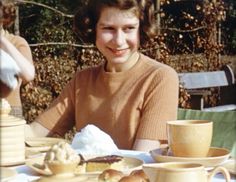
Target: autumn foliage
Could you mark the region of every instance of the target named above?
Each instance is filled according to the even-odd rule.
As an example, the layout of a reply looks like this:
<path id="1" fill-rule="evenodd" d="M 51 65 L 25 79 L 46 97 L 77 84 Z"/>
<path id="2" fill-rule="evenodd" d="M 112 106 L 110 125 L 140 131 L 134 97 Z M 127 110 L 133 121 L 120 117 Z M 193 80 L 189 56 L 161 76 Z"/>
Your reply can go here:
<path id="1" fill-rule="evenodd" d="M 18 4 L 20 12 L 20 29 L 21 35 L 25 37 L 31 45 L 36 71 L 36 76 L 34 81 L 22 87 L 21 92 L 25 117 L 28 122 L 33 121 L 37 115 L 47 108 L 54 98 L 56 98 L 64 86 L 70 79 L 76 69 L 83 69 L 89 66 L 97 65 L 103 61 L 103 58 L 93 45 L 84 45 L 80 38 L 76 36 L 72 30 L 72 18 L 43 7 L 28 3 L 22 2 Z M 225 6 L 222 1 L 174 1 L 162 0 L 160 7 L 157 13 L 160 19 L 160 32 L 159 36 L 152 40 L 146 45 L 140 48 L 141 52 L 157 60 L 173 67 L 178 73 L 186 72 L 211 71 L 220 69 L 225 63 L 220 59 L 219 55 L 223 47 L 218 40 L 219 23 L 223 21 L 225 17 Z M 179 107 L 185 108 L 189 108 L 189 100 L 190 96 L 186 91 L 182 85 L 180 85 L 179 103 Z M 211 90 L 212 94 L 206 99 L 207 104 L 212 106 L 216 105 L 218 101 L 217 88 Z M 57 11 L 60 8 L 67 11 L 61 7 L 57 7 L 56 2 L 48 2 L 48 6 L 56 7 Z M 32 25 L 27 24 L 31 21 L 36 22 Z"/>

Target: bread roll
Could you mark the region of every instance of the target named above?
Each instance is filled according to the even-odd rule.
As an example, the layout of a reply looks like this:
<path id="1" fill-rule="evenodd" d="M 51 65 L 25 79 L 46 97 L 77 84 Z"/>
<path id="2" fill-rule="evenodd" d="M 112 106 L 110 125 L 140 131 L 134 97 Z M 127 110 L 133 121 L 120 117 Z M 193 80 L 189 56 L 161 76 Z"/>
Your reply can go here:
<path id="1" fill-rule="evenodd" d="M 120 182 L 148 182 L 143 178 L 142 177 L 135 175 L 137 176 L 133 175 L 129 175 L 129 176 L 122 177 L 119 181 Z"/>
<path id="2" fill-rule="evenodd" d="M 103 171 L 98 177 L 98 182 L 119 182 L 119 180 L 125 175 L 122 172 L 114 169 L 107 169 Z"/>
<path id="3" fill-rule="evenodd" d="M 148 182 L 149 180 L 149 178 L 148 177 L 142 169 L 138 169 L 140 170 L 135 170 L 130 173 L 130 176 L 138 176 L 144 179 Z"/>

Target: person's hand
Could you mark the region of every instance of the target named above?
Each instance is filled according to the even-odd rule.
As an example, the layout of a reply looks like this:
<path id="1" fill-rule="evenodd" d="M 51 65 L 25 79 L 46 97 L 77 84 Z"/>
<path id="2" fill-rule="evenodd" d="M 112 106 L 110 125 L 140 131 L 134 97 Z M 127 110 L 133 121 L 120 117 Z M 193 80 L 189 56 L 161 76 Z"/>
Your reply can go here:
<path id="1" fill-rule="evenodd" d="M 160 142 L 159 140 L 155 140 L 143 139 L 136 139 L 133 147 L 133 150 L 143 151 L 148 152 L 154 149 L 160 148 L 161 143 Z"/>

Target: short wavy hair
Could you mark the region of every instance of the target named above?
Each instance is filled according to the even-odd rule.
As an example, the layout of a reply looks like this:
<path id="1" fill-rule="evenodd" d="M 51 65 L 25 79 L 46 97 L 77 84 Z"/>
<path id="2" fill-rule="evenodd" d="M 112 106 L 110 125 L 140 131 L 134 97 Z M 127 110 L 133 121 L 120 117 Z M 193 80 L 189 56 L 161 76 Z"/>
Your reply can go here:
<path id="1" fill-rule="evenodd" d="M 113 7 L 117 8 L 121 10 L 128 10 L 133 11 L 140 21 L 140 39 L 141 45 L 143 45 L 152 38 L 154 38 L 157 34 L 157 29 L 155 12 L 154 5 L 152 0 L 89 0 L 84 6 L 79 8 L 75 15 L 74 20 L 74 30 L 79 37 L 85 42 L 95 44 L 96 38 L 96 25 L 100 16 L 101 12 L 104 7 Z"/>

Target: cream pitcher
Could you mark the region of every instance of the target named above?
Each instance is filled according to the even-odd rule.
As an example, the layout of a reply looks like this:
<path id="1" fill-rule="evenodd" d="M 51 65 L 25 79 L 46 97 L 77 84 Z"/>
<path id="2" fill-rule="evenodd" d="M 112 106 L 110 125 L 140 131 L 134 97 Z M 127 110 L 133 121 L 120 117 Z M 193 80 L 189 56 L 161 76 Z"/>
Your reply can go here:
<path id="1" fill-rule="evenodd" d="M 11 107 L 8 102 L 4 99 L 0 99 L 0 160 L 0 166 L 8 166 L 22 164 L 25 162 L 25 135 L 24 130 L 26 121 L 20 118 L 15 117 L 9 114 L 11 110 Z"/>
<path id="2" fill-rule="evenodd" d="M 144 164 L 143 167 L 144 172 L 146 173 L 150 180 L 150 182 L 211 182 L 214 175 L 215 175 L 219 172 L 223 174 L 226 181 L 226 182 L 230 182 L 230 175 L 226 168 L 225 168 L 221 166 L 215 167 L 211 172 L 207 172 L 203 165 L 195 163 L 179 162 L 169 162 L 165 163 L 160 163 Z"/>

